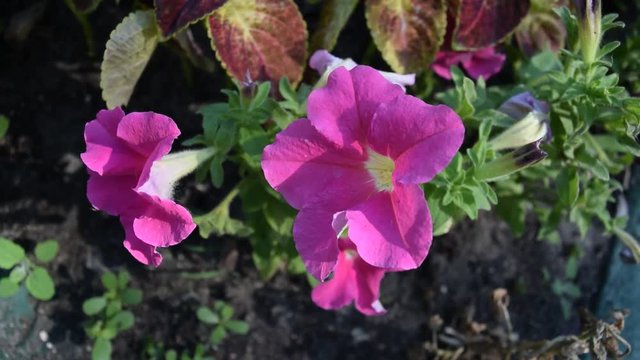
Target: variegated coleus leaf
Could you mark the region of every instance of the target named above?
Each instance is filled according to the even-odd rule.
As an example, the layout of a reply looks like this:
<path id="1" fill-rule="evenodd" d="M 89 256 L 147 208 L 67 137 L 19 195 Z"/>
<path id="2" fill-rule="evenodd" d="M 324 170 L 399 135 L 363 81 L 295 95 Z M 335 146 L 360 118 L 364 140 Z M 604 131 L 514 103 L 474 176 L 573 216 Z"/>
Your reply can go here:
<path id="1" fill-rule="evenodd" d="M 457 19 L 452 36 L 452 50 L 475 50 L 492 46 L 513 32 L 523 18 L 527 15 L 530 5 L 530 0 L 448 0 L 448 6 L 452 7 L 452 14 L 457 14 Z"/>
<path id="2" fill-rule="evenodd" d="M 395 72 L 403 73 L 418 72 L 425 69 L 431 63 L 443 40 L 446 30 L 446 8 L 444 0 L 367 0 L 365 9 L 368 23 L 373 39 L 385 60 Z"/>
<path id="3" fill-rule="evenodd" d="M 118 106 L 127 104 L 137 82 L 155 49 L 159 40 L 159 34 L 152 10 L 138 11 L 130 14 L 113 30 L 107 43 L 101 67 L 100 82 L 103 98 L 110 109 Z"/>
<path id="4" fill-rule="evenodd" d="M 167 37 L 171 36 L 179 30 L 205 17 L 210 14 L 216 9 L 222 6 L 228 0 L 155 0 L 155 15 L 163 37 Z"/>
<path id="5" fill-rule="evenodd" d="M 277 81 L 285 75 L 293 84 L 299 82 L 302 76 L 306 55 L 307 32 L 305 23 L 295 3 L 291 0 L 229 0 L 226 4 L 218 9 L 208 18 L 207 22 L 212 44 L 218 57 L 230 76 L 240 81 Z"/>

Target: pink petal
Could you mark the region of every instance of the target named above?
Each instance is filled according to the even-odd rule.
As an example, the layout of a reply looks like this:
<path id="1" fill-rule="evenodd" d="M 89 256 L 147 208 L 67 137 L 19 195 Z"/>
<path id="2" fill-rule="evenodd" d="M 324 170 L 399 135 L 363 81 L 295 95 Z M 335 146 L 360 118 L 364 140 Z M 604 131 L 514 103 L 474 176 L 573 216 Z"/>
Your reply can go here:
<path id="1" fill-rule="evenodd" d="M 317 200 L 323 200 L 336 211 L 349 207 L 365 198 L 375 190 L 370 176 L 363 165 L 364 156 L 358 153 L 339 149 L 320 135 L 310 124 L 307 119 L 300 119 L 289 125 L 284 131 L 277 135 L 274 143 L 266 147 L 263 153 L 262 166 L 266 180 L 273 188 L 282 193 L 287 202 L 297 209 Z"/>
<path id="2" fill-rule="evenodd" d="M 133 190 L 137 180 L 134 176 L 101 176 L 95 173 L 91 173 L 87 185 L 87 197 L 94 208 L 104 211 L 111 215 L 121 215 L 135 209 L 136 202 L 140 201 L 139 197 Z"/>
<path id="3" fill-rule="evenodd" d="M 421 186 L 415 185 L 407 185 L 395 184 L 392 192 L 380 192 L 373 196 L 365 202 L 347 211 L 347 215 L 349 230 L 349 237 L 356 246 L 360 257 L 369 264 L 383 269 L 402 270 L 415 269 L 421 264 L 428 252 L 432 239 L 432 225 L 430 215 Z"/>
<path id="4" fill-rule="evenodd" d="M 329 140 L 341 147 L 353 146 L 358 148 L 357 142 L 361 140 L 363 134 L 357 108 L 355 105 L 356 99 L 352 78 L 348 70 L 342 67 L 339 67 L 331 73 L 325 86 L 315 90 L 310 95 L 307 103 L 308 117 L 310 122 L 317 130 Z"/>
<path id="5" fill-rule="evenodd" d="M 147 200 L 148 204 L 147 208 L 133 220 L 133 227 L 136 237 L 145 243 L 153 246 L 162 247 L 166 247 L 176 245 L 189 236 L 196 226 L 189 212 L 183 207 L 168 199 L 163 199 L 142 193 L 138 194 Z"/>
<path id="6" fill-rule="evenodd" d="M 124 115 L 123 111 L 119 108 L 111 110 L 103 110 L 98 113 L 96 119 L 86 124 L 84 135 L 87 148 L 86 152 L 81 154 L 81 158 L 86 166 L 91 170 L 101 175 L 123 175 L 137 173 L 144 165 L 145 158 L 134 152 L 123 142 L 117 138 L 116 133 L 117 125 Z"/>
<path id="7" fill-rule="evenodd" d="M 142 169 L 139 173 L 139 177 L 137 187 L 142 186 L 149 179 L 151 167 L 154 161 L 158 160 L 171 151 L 172 142 L 179 136 L 180 132 L 175 123 L 172 119 L 164 115 L 151 112 L 135 112 L 127 115 L 122 119 L 118 127 L 118 137 L 122 139 L 131 149 L 145 158 L 145 162 Z"/>
<path id="8" fill-rule="evenodd" d="M 341 308 L 355 301 L 356 308 L 362 313 L 368 315 L 378 315 L 384 313 L 384 309 L 379 301 L 379 293 L 381 280 L 384 276 L 384 271 L 368 264 L 359 257 L 354 246 L 349 239 L 340 239 L 341 249 L 334 272 L 334 277 L 316 286 L 312 292 L 312 300 L 320 307 L 328 310 Z"/>
<path id="9" fill-rule="evenodd" d="M 126 217 L 121 217 L 120 220 L 125 232 L 125 239 L 123 243 L 125 247 L 135 259 L 144 264 L 147 265 L 159 266 L 162 261 L 162 255 L 156 251 L 156 247 L 145 243 L 135 236 L 135 233 L 133 229 L 133 225 L 134 219 Z"/>
<path id="10" fill-rule="evenodd" d="M 309 273 L 313 276 L 322 281 L 328 277 L 335 267 L 339 252 L 337 236 L 332 226 L 333 213 L 322 208 L 314 207 L 301 209 L 294 222 L 293 231 L 293 235 L 296 247 Z"/>
<path id="11" fill-rule="evenodd" d="M 381 105 L 375 115 L 369 131 L 369 143 L 374 151 L 394 159 L 395 163 L 394 180 L 404 184 L 414 184 L 427 182 L 446 167 L 461 146 L 464 136 L 464 126 L 458 115 L 451 109 L 445 105 L 432 106 L 425 103 L 421 100 L 412 96 L 405 95 L 399 97 L 388 103 Z"/>
<path id="12" fill-rule="evenodd" d="M 490 47 L 473 52 L 471 58 L 463 62 L 463 66 L 471 78 L 478 79 L 481 75 L 485 80 L 498 73 L 502 69 L 506 56 L 503 54 L 497 53 L 493 47 Z"/>
<path id="13" fill-rule="evenodd" d="M 358 291 L 356 280 L 356 275 L 353 264 L 355 259 L 350 259 L 346 252 L 340 252 L 335 269 L 333 278 L 317 285 L 312 291 L 312 300 L 318 306 L 326 310 L 338 309 L 350 304 L 356 298 Z"/>
<path id="14" fill-rule="evenodd" d="M 117 107 L 110 110 L 100 110 L 97 115 L 96 119 L 105 129 L 107 131 L 114 136 L 116 136 L 117 130 L 118 125 L 120 121 L 125 115 L 125 114 L 121 107 Z"/>
<path id="15" fill-rule="evenodd" d="M 117 132 L 117 136 L 129 145 L 133 151 L 137 152 L 146 158 L 153 156 L 155 161 L 166 154 L 170 151 L 173 140 L 179 136 L 180 132 L 175 123 L 172 119 L 164 115 L 151 112 L 134 112 L 126 115 L 122 118 L 118 126 Z"/>
<path id="16" fill-rule="evenodd" d="M 471 57 L 469 53 L 465 52 L 447 51 L 441 51 L 436 54 L 436 58 L 431 66 L 432 70 L 438 75 L 443 78 L 449 80 L 451 79 L 451 75 L 450 68 L 455 65 L 459 65 Z"/>
<path id="17" fill-rule="evenodd" d="M 357 295 L 355 301 L 356 308 L 362 313 L 366 315 L 380 315 L 386 313 L 379 300 L 380 287 L 385 271 L 370 265 L 358 257 L 354 261 L 353 265 L 355 274 L 355 280 L 357 287 Z"/>
<path id="18" fill-rule="evenodd" d="M 402 88 L 389 82 L 378 71 L 366 66 L 357 66 L 350 71 L 342 67 L 335 69 L 330 75 L 326 86 L 315 90 L 310 94 L 307 107 L 308 111 L 308 117 L 312 125 L 325 137 L 340 147 L 350 147 L 362 151 L 360 144 L 366 134 L 366 129 L 377 107 L 381 104 L 403 94 Z"/>

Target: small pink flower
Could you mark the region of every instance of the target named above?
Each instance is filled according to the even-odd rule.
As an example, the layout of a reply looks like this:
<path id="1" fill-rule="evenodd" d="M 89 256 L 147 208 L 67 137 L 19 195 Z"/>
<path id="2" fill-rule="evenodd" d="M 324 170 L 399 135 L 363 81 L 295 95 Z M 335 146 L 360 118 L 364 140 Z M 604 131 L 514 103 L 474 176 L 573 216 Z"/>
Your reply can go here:
<path id="1" fill-rule="evenodd" d="M 347 238 L 338 240 L 340 251 L 338 257 L 333 278 L 316 286 L 312 292 L 312 299 L 317 306 L 327 310 L 339 309 L 354 302 L 357 310 L 366 315 L 379 315 L 384 314 L 385 310 L 379 300 L 380 284 L 385 274 L 384 270 L 371 266 L 361 259 L 357 253 L 354 244 Z"/>
<path id="2" fill-rule="evenodd" d="M 450 67 L 460 65 L 464 68 L 471 78 L 476 79 L 482 76 L 485 80 L 496 74 L 502 69 L 506 56 L 496 52 L 494 47 L 490 47 L 482 49 L 468 52 L 462 51 L 450 51 L 444 50 L 437 53 L 435 61 L 431 66 L 433 71 L 438 75 L 443 78 L 450 80 L 451 78 Z"/>
<path id="3" fill-rule="evenodd" d="M 277 136 L 275 142 L 264 149 L 262 167 L 268 183 L 283 195 L 289 204 L 300 210 L 296 218 L 293 231 L 297 249 L 311 274 L 323 281 L 333 270 L 339 255 L 338 239 L 332 225 L 334 215 L 344 211 L 349 236 L 361 258 L 370 265 L 384 269 L 403 270 L 418 268 L 426 256 L 432 240 L 432 226 L 429 212 L 420 183 L 426 183 L 446 167 L 461 145 L 464 133 L 464 127 L 458 115 L 445 105 L 431 106 L 412 96 L 405 95 L 401 88 L 384 79 L 378 72 L 368 66 L 358 66 L 351 70 L 340 67 L 332 72 L 325 87 L 314 90 L 308 98 L 308 118 L 295 121 Z"/>
<path id="4" fill-rule="evenodd" d="M 89 171 L 87 197 L 94 207 L 111 215 L 118 216 L 125 231 L 124 247 L 141 263 L 157 266 L 161 263 L 162 258 L 155 248 L 175 245 L 185 239 L 194 229 L 195 225 L 190 214 L 187 210 L 170 199 L 172 191 L 172 178 L 171 169 L 161 166 L 159 160 L 170 151 L 173 142 L 180 132 L 173 120 L 163 115 L 150 112 L 125 114 L 120 107 L 112 110 L 103 110 L 98 113 L 97 118 L 85 125 L 85 141 L 88 149 L 80 156 Z"/>

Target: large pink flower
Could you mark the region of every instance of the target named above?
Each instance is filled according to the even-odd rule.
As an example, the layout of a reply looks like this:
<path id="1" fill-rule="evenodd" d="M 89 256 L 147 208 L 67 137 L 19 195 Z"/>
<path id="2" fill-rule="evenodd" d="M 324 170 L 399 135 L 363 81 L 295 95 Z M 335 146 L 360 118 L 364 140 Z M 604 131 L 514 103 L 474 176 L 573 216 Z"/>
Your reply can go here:
<path id="1" fill-rule="evenodd" d="M 98 113 L 96 119 L 88 123 L 85 128 L 85 141 L 88 149 L 80 156 L 89 170 L 89 179 L 87 189 L 87 197 L 94 207 L 111 215 L 119 216 L 125 231 L 124 246 L 137 260 L 145 264 L 160 265 L 162 257 L 155 248 L 174 245 L 186 238 L 195 228 L 191 215 L 186 209 L 171 200 L 172 184 L 165 180 L 170 177 L 154 164 L 171 150 L 171 145 L 180 132 L 172 119 L 163 115 L 150 112 L 125 114 L 120 107 L 112 110 L 103 110 Z"/>
<path id="2" fill-rule="evenodd" d="M 481 75 L 485 80 L 498 73 L 501 69 L 507 56 L 496 52 L 494 47 L 490 47 L 474 51 L 452 51 L 442 50 L 437 53 L 435 61 L 431 66 L 433 71 L 441 77 L 450 80 L 451 78 L 450 67 L 457 66 L 461 65 L 472 79 L 478 79 Z"/>
<path id="3" fill-rule="evenodd" d="M 385 274 L 384 270 L 371 266 L 360 258 L 355 249 L 355 245 L 348 239 L 339 239 L 339 246 L 340 250 L 333 278 L 316 286 L 312 292 L 312 299 L 316 305 L 326 310 L 339 309 L 354 302 L 357 310 L 366 315 L 382 315 L 385 311 L 379 299 L 380 284 Z"/>
<path id="4" fill-rule="evenodd" d="M 298 250 L 310 273 L 322 281 L 334 270 L 339 253 L 338 240 L 332 225 L 334 215 L 343 212 L 346 218 L 349 236 L 361 258 L 370 265 L 385 269 L 403 270 L 417 268 L 426 256 L 432 240 L 432 226 L 429 212 L 420 183 L 427 182 L 446 167 L 462 143 L 464 130 L 461 120 L 454 111 L 444 105 L 432 106 L 412 96 L 405 95 L 401 87 L 391 83 L 370 67 L 358 66 L 351 70 L 340 67 L 332 72 L 325 87 L 313 91 L 308 99 L 308 119 L 298 119 L 276 136 L 275 142 L 264 149 L 262 165 L 266 180 L 294 207 L 300 210 L 294 224 L 294 239 Z"/>

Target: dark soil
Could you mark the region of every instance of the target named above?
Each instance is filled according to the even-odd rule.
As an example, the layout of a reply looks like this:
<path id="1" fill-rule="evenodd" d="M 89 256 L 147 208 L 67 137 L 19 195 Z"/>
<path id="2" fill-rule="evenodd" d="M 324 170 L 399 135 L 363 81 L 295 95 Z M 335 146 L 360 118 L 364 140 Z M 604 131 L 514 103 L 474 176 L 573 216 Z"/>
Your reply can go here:
<path id="1" fill-rule="evenodd" d="M 279 274 L 269 282 L 261 281 L 252 263 L 248 242 L 241 239 L 201 239 L 195 233 L 179 247 L 162 250 L 166 261 L 155 271 L 136 263 L 121 245 L 123 233 L 117 220 L 92 210 L 85 196 L 86 173 L 78 156 L 84 150 L 83 127 L 104 106 L 98 85 L 100 57 L 88 58 L 81 28 L 62 1 L 44 1 L 44 12 L 23 42 L 4 39 L 11 18 L 34 3 L 2 0 L 0 7 L 0 113 L 9 117 L 12 123 L 7 137 L 0 141 L 0 235 L 14 239 L 27 248 L 52 237 L 60 241 L 62 251 L 50 267 L 58 288 L 55 299 L 38 305 L 36 321 L 20 329 L 21 337 L 0 338 L 0 347 L 10 358 L 88 359 L 90 340 L 83 331 L 82 301 L 101 292 L 99 277 L 104 270 L 128 269 L 135 285 L 144 290 L 144 303 L 133 309 L 137 319 L 134 328 L 116 339 L 114 359 L 140 359 L 146 342 L 155 341 L 170 348 L 191 349 L 210 332 L 195 319 L 195 308 L 218 299 L 227 300 L 252 327 L 248 336 L 231 336 L 216 352 L 217 359 L 425 359 L 424 343 L 432 335 L 427 325 L 430 315 L 440 314 L 448 326 L 460 323 L 472 311 L 478 322 L 494 322 L 490 296 L 495 288 L 505 287 L 511 295 L 511 314 L 515 330 L 523 338 L 546 338 L 579 331 L 577 316 L 564 320 L 559 300 L 541 274 L 547 268 L 552 277 L 562 276 L 569 249 L 579 238 L 573 229 L 563 230 L 563 244 L 554 245 L 536 240 L 537 224 L 532 219 L 523 238 L 514 238 L 506 226 L 489 213 L 483 213 L 478 221 L 461 223 L 448 235 L 436 239 L 426 263 L 417 271 L 387 275 L 382 286 L 382 301 L 388 309 L 386 316 L 367 318 L 350 308 L 335 312 L 322 311 L 310 301 L 310 287 L 305 278 Z M 145 71 L 127 110 L 152 110 L 175 118 L 183 133 L 181 140 L 196 134 L 200 127 L 200 117 L 192 110 L 199 104 L 221 99 L 220 89 L 230 84 L 219 70 L 214 76 L 190 67 L 190 76 L 181 69 L 181 59 L 166 46 L 160 46 Z M 578 280 L 583 295 L 573 308 L 593 306 L 603 275 L 602 269 L 609 252 L 609 240 L 593 233 L 584 242 Z M 109 33 L 130 9 L 131 3 L 105 1 L 91 17 L 98 54 L 102 52 Z M 209 210 L 224 192 L 186 182 L 178 198 L 197 211 Z M 359 58 L 368 39 L 363 19 L 350 24 L 348 39 L 360 37 L 359 45 L 346 54 Z M 33 358 L 38 343 L 25 337 L 45 330 L 54 348 Z M 182 273 L 219 270 L 219 276 L 206 280 L 189 280 Z M 353 17 L 362 17 L 361 9 Z"/>

